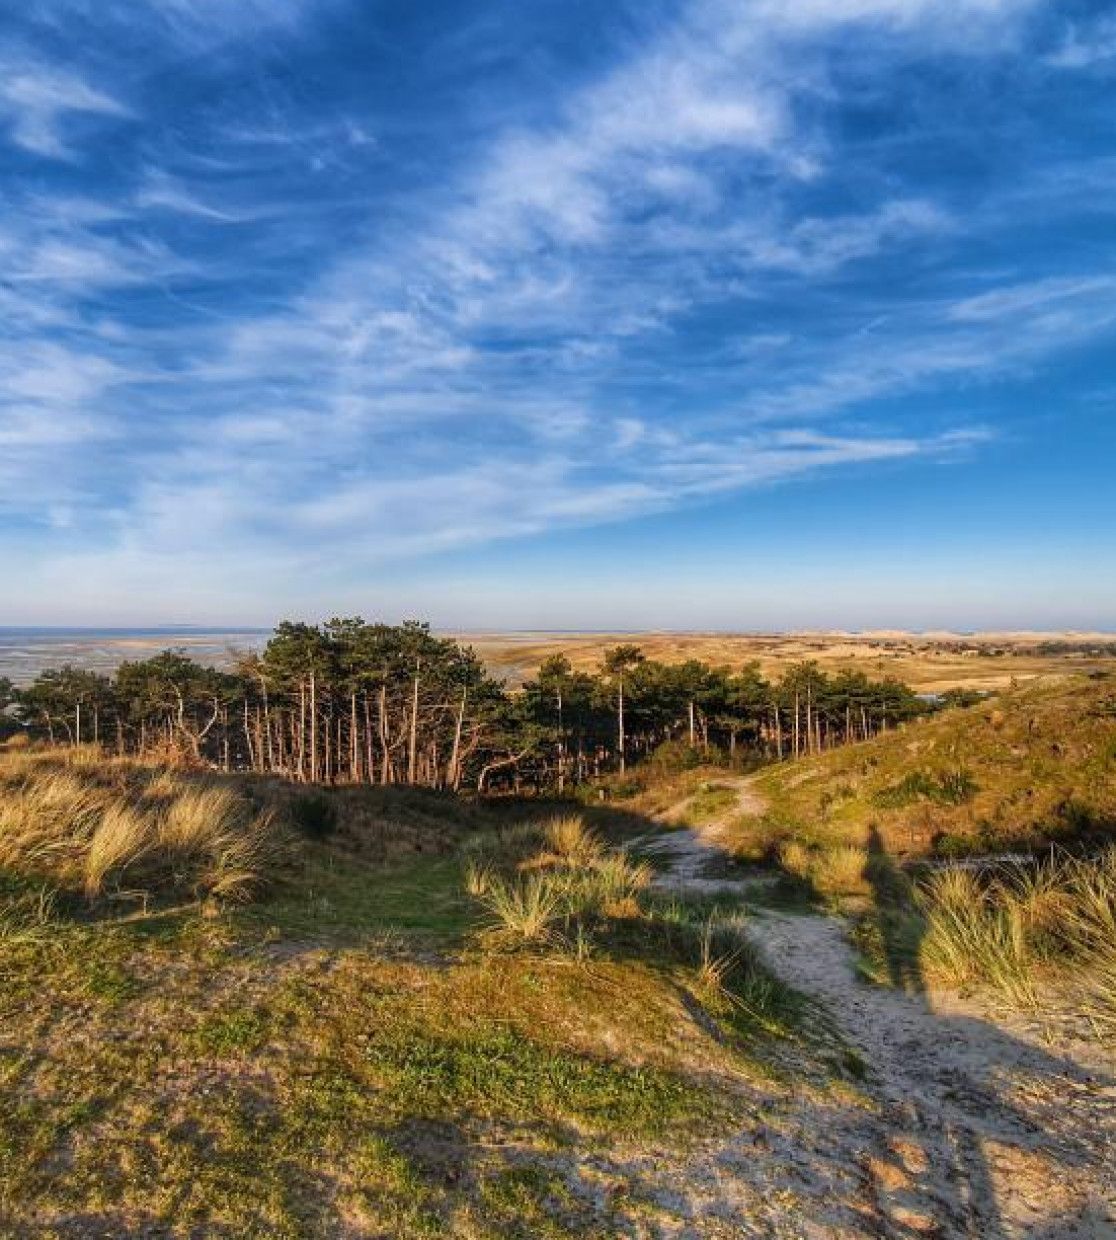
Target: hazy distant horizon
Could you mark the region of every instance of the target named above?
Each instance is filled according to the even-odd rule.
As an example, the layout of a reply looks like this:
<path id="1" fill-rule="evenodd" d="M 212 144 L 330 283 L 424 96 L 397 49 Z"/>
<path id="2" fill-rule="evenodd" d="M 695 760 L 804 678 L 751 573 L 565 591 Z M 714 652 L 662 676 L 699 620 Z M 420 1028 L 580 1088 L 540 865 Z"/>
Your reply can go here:
<path id="1" fill-rule="evenodd" d="M 757 636 L 838 635 L 871 637 L 891 634 L 915 637 L 1038 636 L 1077 635 L 1116 638 L 1116 627 L 1090 629 L 1016 626 L 1008 628 L 912 627 L 879 626 L 873 627 L 711 627 L 665 627 L 643 626 L 603 628 L 599 627 L 468 627 L 449 625 L 431 625 L 433 631 L 464 636 L 489 635 L 510 638 L 518 636 L 594 636 L 683 635 Z M 241 635 L 256 636 L 269 635 L 275 631 L 277 622 L 271 625 L 192 624 L 112 625 L 18 625 L 0 624 L 0 637 L 86 635 L 90 637 L 111 636 L 115 637 L 182 636 L 198 638 Z M 326 618 L 296 618 L 309 624 L 323 624 Z M 365 620 L 373 624 L 383 618 L 366 614 Z M 422 617 L 406 617 L 422 621 Z"/>

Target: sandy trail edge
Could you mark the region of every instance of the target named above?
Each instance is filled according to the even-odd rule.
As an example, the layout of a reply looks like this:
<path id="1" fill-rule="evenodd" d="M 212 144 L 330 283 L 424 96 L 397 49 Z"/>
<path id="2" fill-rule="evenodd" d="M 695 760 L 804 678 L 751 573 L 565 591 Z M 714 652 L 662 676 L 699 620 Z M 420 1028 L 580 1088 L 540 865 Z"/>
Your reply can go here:
<path id="1" fill-rule="evenodd" d="M 782 980 L 820 1001 L 867 1067 L 866 1087 L 878 1109 L 872 1118 L 852 1111 L 822 1134 L 806 1131 L 820 1116 L 808 1106 L 785 1128 L 783 1141 L 773 1149 L 808 1203 L 794 1224 L 800 1236 L 912 1236 L 1116 1240 L 1116 1056 L 1111 1049 L 1073 1043 L 1056 1049 L 1043 1043 L 1041 1030 L 1020 1020 L 997 1019 L 975 1004 L 934 996 L 934 1000 L 864 983 L 856 974 L 843 923 L 837 918 L 764 912 L 748 918 L 748 933 Z M 763 804 L 748 776 L 717 781 L 738 790 L 735 805 L 718 820 L 642 840 L 641 847 L 666 859 L 670 868 L 656 880 L 660 888 L 696 894 L 738 894 L 744 901 L 757 880 L 703 879 L 703 870 L 724 857 L 722 828 L 735 817 L 763 812 Z M 857 1170 L 861 1190 L 842 1202 L 832 1193 L 835 1164 Z M 727 1162 L 755 1158 L 754 1135 L 723 1150 Z M 688 798 L 660 815 L 665 826 L 685 821 Z M 753 1217 L 736 1234 L 773 1234 Z"/>

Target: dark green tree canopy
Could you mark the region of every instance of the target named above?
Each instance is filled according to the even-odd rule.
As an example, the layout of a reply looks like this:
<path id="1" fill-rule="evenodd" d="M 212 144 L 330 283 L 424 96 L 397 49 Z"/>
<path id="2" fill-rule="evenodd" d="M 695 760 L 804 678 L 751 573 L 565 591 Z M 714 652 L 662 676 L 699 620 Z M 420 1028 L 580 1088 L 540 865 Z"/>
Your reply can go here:
<path id="1" fill-rule="evenodd" d="M 650 659 L 632 642 L 609 648 L 597 670 L 578 670 L 563 653 L 548 657 L 520 691 L 511 692 L 490 676 L 474 650 L 415 621 L 393 626 L 352 617 L 333 617 L 322 625 L 283 621 L 262 652 L 242 655 L 231 672 L 205 667 L 175 649 L 121 665 L 112 679 L 70 666 L 45 671 L 21 692 L 0 680 L 0 708 L 14 698 L 19 718 L 37 733 L 58 743 L 102 742 L 128 752 L 172 745 L 194 761 L 312 781 L 414 783 L 437 787 L 564 787 L 649 758 L 662 746 L 681 747 L 701 761 L 726 752 L 759 761 L 801 754 L 865 738 L 932 708 L 893 678 L 873 681 L 857 670 L 828 674 L 814 662 L 795 663 L 776 680 L 767 680 L 754 662 L 735 670 L 692 660 L 671 665 Z"/>

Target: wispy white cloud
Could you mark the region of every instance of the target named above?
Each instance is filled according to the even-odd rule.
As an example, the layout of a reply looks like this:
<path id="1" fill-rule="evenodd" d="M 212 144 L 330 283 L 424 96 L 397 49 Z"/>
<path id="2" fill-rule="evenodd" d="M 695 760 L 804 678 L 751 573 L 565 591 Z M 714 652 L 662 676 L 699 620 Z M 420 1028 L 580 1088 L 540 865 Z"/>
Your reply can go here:
<path id="1" fill-rule="evenodd" d="M 1109 13 L 1091 22 L 1072 23 L 1067 29 L 1059 46 L 1045 58 L 1047 63 L 1057 68 L 1067 70 L 1079 70 L 1116 60 L 1116 17 Z"/>
<path id="2" fill-rule="evenodd" d="M 128 115 L 128 109 L 109 94 L 93 87 L 77 74 L 60 69 L 16 60 L 0 60 L 0 115 L 6 116 L 12 140 L 30 152 L 53 158 L 69 158 L 73 153 L 65 141 L 64 128 L 67 117 L 73 113 L 120 118 Z"/>
<path id="3" fill-rule="evenodd" d="M 950 308 L 949 319 L 965 323 L 980 323 L 1006 319 L 1014 320 L 1054 307 L 1084 308 L 1091 321 L 1099 306 L 1108 305 L 1110 314 L 1116 307 L 1116 275 L 1096 275 L 1080 277 L 1052 277 L 1004 286 L 966 298 Z"/>
<path id="4" fill-rule="evenodd" d="M 784 363 L 777 382 L 767 379 L 747 400 L 752 417 L 792 419 L 865 407 L 869 402 L 961 380 L 988 383 L 1007 374 L 1019 374 L 1063 350 L 1095 341 L 1116 328 L 1116 277 L 1050 279 L 1001 287 L 956 301 L 906 308 L 899 319 L 882 323 L 870 335 L 855 333 L 823 347 L 802 345 L 792 361 Z"/>
<path id="5" fill-rule="evenodd" d="M 151 170 L 134 197 L 134 206 L 141 211 L 155 209 L 192 217 L 205 221 L 224 224 L 241 223 L 253 218 L 252 213 L 232 212 L 210 205 L 179 180 L 165 173 Z"/>

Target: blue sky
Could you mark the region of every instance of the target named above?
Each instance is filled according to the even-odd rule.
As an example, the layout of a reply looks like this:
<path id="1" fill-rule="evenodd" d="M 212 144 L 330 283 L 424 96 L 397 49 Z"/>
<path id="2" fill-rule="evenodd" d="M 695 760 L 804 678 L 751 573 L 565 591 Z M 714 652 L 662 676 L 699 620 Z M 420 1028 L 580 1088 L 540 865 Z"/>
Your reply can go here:
<path id="1" fill-rule="evenodd" d="M 1066 0 L 473 0 L 26 0 L 0 20 L 0 623 L 261 622 L 344 611 L 470 627 L 1116 627 L 1116 8 Z"/>

